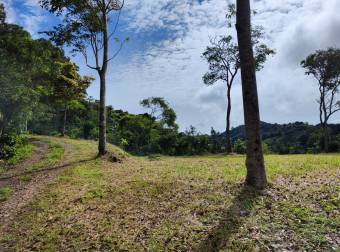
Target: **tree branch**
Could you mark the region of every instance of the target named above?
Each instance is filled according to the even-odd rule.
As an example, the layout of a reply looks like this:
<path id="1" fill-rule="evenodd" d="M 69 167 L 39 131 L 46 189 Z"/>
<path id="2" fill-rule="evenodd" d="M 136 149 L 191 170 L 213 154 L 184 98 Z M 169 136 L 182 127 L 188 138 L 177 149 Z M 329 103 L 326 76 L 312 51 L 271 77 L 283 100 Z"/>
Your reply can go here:
<path id="1" fill-rule="evenodd" d="M 122 49 L 125 42 L 121 42 L 120 45 L 119 49 L 118 49 L 114 55 L 105 62 L 109 62 L 118 56 L 118 55 Z"/>
<path id="2" fill-rule="evenodd" d="M 94 70 L 97 70 L 98 72 L 99 68 L 100 67 L 95 67 L 91 66 L 88 62 L 88 56 L 87 58 L 86 48 L 85 50 L 81 50 L 81 52 L 83 55 L 85 59 L 85 62 L 87 66 L 88 67 Z"/>

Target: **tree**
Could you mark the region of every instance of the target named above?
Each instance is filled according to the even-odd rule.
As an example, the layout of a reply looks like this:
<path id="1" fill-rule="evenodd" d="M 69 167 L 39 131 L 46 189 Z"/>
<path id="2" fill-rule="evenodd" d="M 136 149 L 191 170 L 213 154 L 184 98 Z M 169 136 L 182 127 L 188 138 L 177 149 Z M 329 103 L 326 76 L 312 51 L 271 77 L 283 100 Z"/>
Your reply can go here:
<path id="1" fill-rule="evenodd" d="M 317 79 L 319 92 L 320 97 L 318 101 L 319 105 L 319 113 L 320 125 L 322 129 L 323 137 L 323 150 L 328 153 L 329 143 L 329 137 L 328 122 L 331 116 L 340 110 L 340 100 L 337 100 L 339 91 L 340 83 L 340 49 L 332 48 L 327 49 L 329 50 L 318 50 L 313 54 L 309 55 L 306 59 L 301 62 L 302 67 L 306 68 L 306 75 L 313 75 Z"/>
<path id="2" fill-rule="evenodd" d="M 209 64 L 209 72 L 203 76 L 203 80 L 206 85 L 212 85 L 219 81 L 225 82 L 227 86 L 227 105 L 226 128 L 226 146 L 227 153 L 232 153 L 232 148 L 230 126 L 231 126 L 230 119 L 232 107 L 231 98 L 231 92 L 234 81 L 239 71 L 240 65 L 239 49 L 237 43 L 234 42 L 234 38 L 230 35 L 226 36 L 223 36 L 218 39 L 210 39 L 211 46 L 208 46 L 203 54 L 203 58 L 206 59 Z M 252 44 L 255 48 L 255 60 L 256 70 L 258 71 L 262 69 L 264 63 L 269 55 L 274 54 L 274 51 L 264 44 L 259 42 L 263 35 L 263 27 L 256 27 L 252 29 Z M 231 26 L 231 21 L 235 14 L 235 5 L 231 4 L 227 15 L 228 24 Z"/>
<path id="3" fill-rule="evenodd" d="M 2 18 L 0 28 L 0 136 L 7 130 L 21 131 L 22 127 L 32 115 L 32 110 L 39 100 L 39 98 L 45 88 L 47 83 L 46 78 L 50 73 L 54 60 L 63 56 L 62 52 L 59 48 L 53 47 L 50 42 L 42 39 L 37 40 L 33 40 L 29 33 L 25 31 L 19 26 L 11 24 L 7 24 L 5 18 L 5 9 L 0 4 L 0 15 Z"/>
<path id="4" fill-rule="evenodd" d="M 56 62 L 56 70 L 54 78 L 56 78 L 52 82 L 52 87 L 51 98 L 56 106 L 61 108 L 62 115 L 61 118 L 61 124 L 60 133 L 64 136 L 66 131 L 67 111 L 72 107 L 76 107 L 81 106 L 80 101 L 86 98 L 86 91 L 89 86 L 93 80 L 93 78 L 88 76 L 81 77 L 78 73 L 78 69 L 76 65 L 69 61 L 64 62 Z"/>
<path id="5" fill-rule="evenodd" d="M 100 78 L 100 94 L 99 117 L 99 143 L 98 147 L 99 155 L 104 155 L 106 152 L 106 78 L 109 62 L 115 58 L 119 53 L 127 39 L 121 42 L 118 38 L 114 38 L 118 25 L 121 11 L 124 5 L 124 1 L 116 0 L 67 0 L 39 0 L 42 7 L 57 15 L 64 15 L 63 23 L 55 27 L 53 31 L 45 32 L 58 46 L 66 45 L 73 47 L 73 53 L 80 53 L 84 56 L 87 66 L 92 69 L 97 71 Z M 119 47 L 115 53 L 110 56 L 110 47 L 109 45 L 112 40 L 119 42 Z M 110 21 L 114 20 L 112 16 L 114 12 L 119 12 L 115 22 L 111 22 L 113 27 L 110 26 Z M 94 65 L 89 60 L 88 51 L 91 51 L 94 58 Z"/>
<path id="6" fill-rule="evenodd" d="M 251 27 L 251 19 L 250 0 L 237 0 L 237 4 L 236 25 L 240 58 L 240 62 L 242 85 L 245 125 L 247 152 L 246 162 L 247 170 L 246 184 L 254 187 L 258 189 L 262 189 L 266 186 L 267 182 L 262 149 L 260 130 L 260 118 L 258 98 L 256 76 L 256 68 L 252 44 Z"/>
<path id="7" fill-rule="evenodd" d="M 176 128 L 178 127 L 175 121 L 176 121 L 176 117 L 177 117 L 175 112 L 164 99 L 165 98 L 159 97 L 150 97 L 152 98 L 145 99 L 140 102 L 142 106 L 151 110 L 150 114 L 152 118 L 159 121 L 162 125 L 166 125 L 171 128 Z"/>

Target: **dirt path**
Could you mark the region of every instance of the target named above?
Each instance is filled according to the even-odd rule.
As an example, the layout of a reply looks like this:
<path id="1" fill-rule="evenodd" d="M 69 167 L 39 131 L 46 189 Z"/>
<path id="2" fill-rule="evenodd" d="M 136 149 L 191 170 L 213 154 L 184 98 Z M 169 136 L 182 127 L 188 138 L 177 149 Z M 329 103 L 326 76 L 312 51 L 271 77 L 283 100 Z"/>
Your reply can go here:
<path id="1" fill-rule="evenodd" d="M 28 159 L 7 172 L 0 177 L 0 187 L 10 187 L 13 191 L 13 192 L 8 200 L 4 202 L 0 202 L 0 233 L 6 231 L 15 218 L 16 214 L 28 204 L 32 201 L 32 199 L 51 183 L 56 176 L 63 170 L 67 168 L 70 160 L 72 146 L 61 143 L 62 147 L 66 150 L 63 159 L 57 165 L 50 167 L 46 167 L 37 172 L 28 174 L 25 172 L 26 168 L 30 167 L 34 164 L 44 159 L 49 151 L 49 144 L 39 141 L 34 141 L 33 144 L 36 147 L 31 158 Z M 25 175 L 29 176 L 29 181 L 24 181 L 23 176 Z"/>
<path id="2" fill-rule="evenodd" d="M 36 140 L 31 142 L 34 146 L 33 154 L 30 158 L 26 159 L 13 167 L 4 173 L 0 175 L 0 187 L 2 187 L 7 186 L 12 184 L 11 178 L 15 177 L 20 176 L 25 173 L 26 169 L 39 162 L 45 158 L 49 151 L 49 145 L 46 143 L 39 141 Z"/>

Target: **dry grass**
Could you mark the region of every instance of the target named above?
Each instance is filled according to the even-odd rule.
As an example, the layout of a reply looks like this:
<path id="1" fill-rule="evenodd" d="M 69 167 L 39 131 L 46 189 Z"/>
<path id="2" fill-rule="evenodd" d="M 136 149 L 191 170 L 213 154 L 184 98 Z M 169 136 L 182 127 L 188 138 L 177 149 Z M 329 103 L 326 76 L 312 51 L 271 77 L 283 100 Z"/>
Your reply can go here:
<path id="1" fill-rule="evenodd" d="M 265 157 L 268 175 L 272 184 L 265 192 L 258 194 L 243 188 L 241 179 L 245 176 L 244 157 L 240 156 L 227 157 L 217 156 L 177 158 L 163 157 L 152 159 L 130 157 L 119 150 L 120 155 L 126 157 L 124 163 L 112 163 L 104 159 L 97 159 L 77 164 L 57 178 L 45 191 L 20 212 L 11 230 L 2 236 L 2 247 L 19 251 L 210 251 L 266 251 L 281 250 L 334 251 L 339 248 L 339 179 L 340 155 L 300 155 L 280 156 L 272 155 Z M 64 140 L 48 138 L 58 143 L 65 141 L 73 146 L 73 160 L 78 161 L 94 157 L 96 153 L 96 143 L 89 141 Z M 117 153 L 117 148 L 111 147 Z"/>

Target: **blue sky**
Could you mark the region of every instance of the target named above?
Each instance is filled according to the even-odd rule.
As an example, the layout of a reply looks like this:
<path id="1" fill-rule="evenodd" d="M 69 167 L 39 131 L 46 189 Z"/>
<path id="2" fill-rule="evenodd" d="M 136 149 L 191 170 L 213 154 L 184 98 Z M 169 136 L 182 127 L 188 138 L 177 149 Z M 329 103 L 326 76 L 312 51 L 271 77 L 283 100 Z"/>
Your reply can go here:
<path id="1" fill-rule="evenodd" d="M 221 83 L 206 88 L 202 81 L 202 76 L 207 70 L 207 65 L 200 56 L 209 42 L 209 38 L 225 34 L 229 32 L 225 24 L 225 11 L 228 4 L 228 0 L 126 0 L 127 4 L 122 13 L 122 18 L 118 29 L 120 38 L 130 37 L 130 41 L 111 65 L 108 74 L 107 102 L 117 109 L 127 110 L 132 113 L 144 112 L 138 101 L 150 96 L 161 96 L 167 99 L 178 115 L 178 121 L 182 130 L 192 125 L 196 126 L 200 132 L 209 132 L 211 127 L 221 131 L 224 129 L 226 108 L 225 86 Z M 318 123 L 317 88 L 313 79 L 306 76 L 298 63 L 314 50 L 340 46 L 340 0 L 252 0 L 252 6 L 258 13 L 252 22 L 265 27 L 267 44 L 276 50 L 277 54 L 266 63 L 265 67 L 258 75 L 261 115 L 262 121 L 282 123 L 298 121 Z M 39 32 L 47 30 L 60 21 L 39 7 L 38 0 L 0 0 L 7 8 L 9 22 L 16 23 L 24 27 L 36 37 L 40 37 Z M 232 124 L 236 126 L 243 123 L 243 113 L 240 84 L 238 79 L 232 93 L 233 101 Z M 96 73 L 87 68 L 82 57 L 78 56 L 72 59 L 80 66 L 81 73 L 97 77 Z M 99 89 L 97 80 L 88 90 L 89 95 L 97 98 Z M 333 116 L 333 122 L 340 122 L 340 114 Z"/>

